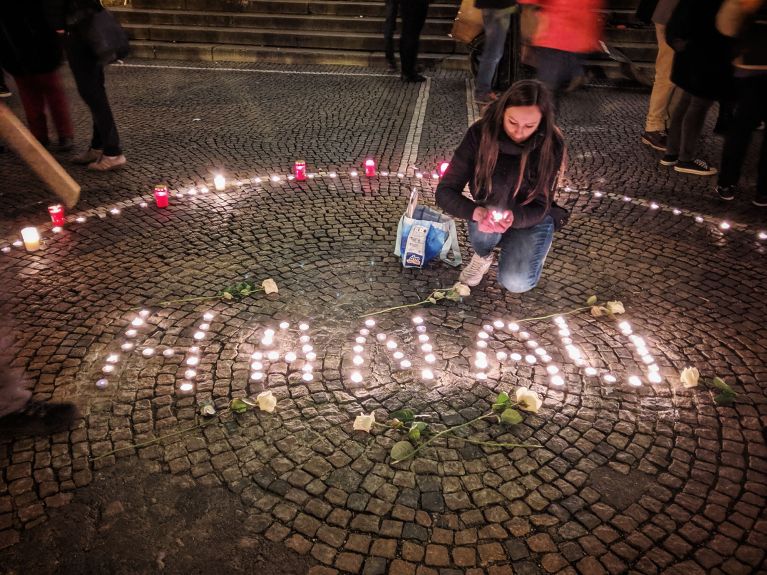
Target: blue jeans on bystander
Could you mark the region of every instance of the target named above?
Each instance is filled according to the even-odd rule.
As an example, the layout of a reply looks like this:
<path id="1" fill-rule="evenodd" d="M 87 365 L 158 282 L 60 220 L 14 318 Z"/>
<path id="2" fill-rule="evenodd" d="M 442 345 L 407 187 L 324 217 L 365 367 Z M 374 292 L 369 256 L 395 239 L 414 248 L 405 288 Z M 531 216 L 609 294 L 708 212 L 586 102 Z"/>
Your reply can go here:
<path id="1" fill-rule="evenodd" d="M 552 216 L 546 216 L 542 222 L 530 228 L 520 229 L 511 228 L 502 234 L 494 233 L 486 233 L 479 231 L 477 222 L 469 221 L 469 239 L 472 247 L 479 256 L 487 257 L 496 246 L 500 246 L 500 253 L 497 276 L 499 283 L 507 290 L 514 293 L 522 293 L 530 290 L 536 286 L 540 278 L 545 260 L 552 243 L 554 231 L 554 222 Z"/>
<path id="2" fill-rule="evenodd" d="M 480 58 L 480 62 L 476 77 L 475 96 L 482 98 L 487 96 L 492 90 L 492 85 L 498 64 L 503 56 L 504 45 L 510 25 L 510 17 L 514 8 L 505 8 L 503 9 L 482 9 L 483 24 L 485 37 L 483 50 Z"/>

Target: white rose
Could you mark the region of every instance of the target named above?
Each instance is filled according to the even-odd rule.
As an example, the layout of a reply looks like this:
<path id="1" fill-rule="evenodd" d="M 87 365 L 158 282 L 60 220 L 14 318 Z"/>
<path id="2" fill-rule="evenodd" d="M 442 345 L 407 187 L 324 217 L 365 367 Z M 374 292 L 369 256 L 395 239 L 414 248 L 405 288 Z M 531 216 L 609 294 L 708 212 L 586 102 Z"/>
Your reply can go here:
<path id="1" fill-rule="evenodd" d="M 262 287 L 267 295 L 273 293 L 278 293 L 278 288 L 276 283 L 273 279 L 269 278 L 262 281 Z"/>
<path id="2" fill-rule="evenodd" d="M 690 388 L 695 387 L 698 385 L 700 374 L 698 369 L 694 367 L 686 367 L 680 374 L 680 380 L 685 388 Z"/>
<path id="3" fill-rule="evenodd" d="M 471 293 L 470 287 L 460 282 L 456 282 L 453 287 L 457 294 L 463 297 L 468 297 Z"/>
<path id="4" fill-rule="evenodd" d="M 353 430 L 359 430 L 369 432 L 375 422 L 375 418 L 374 413 L 367 415 L 363 413 L 355 418 L 353 426 Z"/>
<path id="5" fill-rule="evenodd" d="M 526 387 L 521 387 L 516 390 L 516 400 L 520 409 L 533 413 L 537 413 L 542 404 L 542 400 L 537 393 Z"/>
<path id="6" fill-rule="evenodd" d="M 259 409 L 268 412 L 273 412 L 277 403 L 277 400 L 271 391 L 264 391 L 259 394 L 256 398 L 258 405 Z"/>
<path id="7" fill-rule="evenodd" d="M 606 307 L 609 312 L 613 314 L 620 314 L 625 313 L 625 309 L 621 301 L 607 301 Z"/>

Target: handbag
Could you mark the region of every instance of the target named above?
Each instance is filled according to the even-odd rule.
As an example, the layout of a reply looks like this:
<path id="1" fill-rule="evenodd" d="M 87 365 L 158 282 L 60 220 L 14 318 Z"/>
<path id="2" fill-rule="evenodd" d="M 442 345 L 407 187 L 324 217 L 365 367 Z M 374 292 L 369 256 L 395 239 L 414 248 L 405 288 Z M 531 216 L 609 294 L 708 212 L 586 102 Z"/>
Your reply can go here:
<path id="1" fill-rule="evenodd" d="M 454 267 L 461 265 L 462 259 L 458 242 L 456 227 L 454 220 L 438 211 L 423 205 L 417 205 L 418 195 L 417 189 L 413 189 L 408 204 L 407 210 L 401 217 L 398 225 L 394 250 L 394 255 L 400 258 L 405 268 L 423 268 L 430 261 L 438 257 L 442 261 Z"/>
<path id="2" fill-rule="evenodd" d="M 462 0 L 460 7 L 454 22 L 450 36 L 454 39 L 463 43 L 470 44 L 483 30 L 482 10 L 474 7 L 474 0 Z"/>
<path id="3" fill-rule="evenodd" d="M 119 23 L 112 12 L 102 7 L 89 16 L 84 18 L 75 25 L 74 33 L 89 46 L 101 65 L 107 65 L 126 57 L 129 52 L 129 39 L 127 33 Z"/>

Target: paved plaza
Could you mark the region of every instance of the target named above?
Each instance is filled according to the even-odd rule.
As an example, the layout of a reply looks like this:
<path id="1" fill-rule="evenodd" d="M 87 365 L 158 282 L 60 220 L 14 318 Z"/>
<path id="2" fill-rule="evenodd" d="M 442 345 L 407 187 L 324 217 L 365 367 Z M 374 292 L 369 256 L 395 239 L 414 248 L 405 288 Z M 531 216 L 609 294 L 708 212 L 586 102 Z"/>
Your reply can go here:
<path id="1" fill-rule="evenodd" d="M 70 431 L 31 439 L 0 435 L 0 573 L 216 573 L 413 575 L 599 573 L 767 573 L 767 451 L 764 428 L 767 423 L 767 210 L 752 207 L 755 165 L 750 154 L 742 197 L 725 204 L 714 197 L 714 179 L 686 176 L 659 166 L 657 154 L 639 142 L 648 94 L 630 87 L 591 85 L 563 99 L 560 118 L 569 148 L 569 166 L 557 199 L 572 212 L 569 224 L 557 233 L 538 288 L 526 294 L 509 294 L 496 285 L 494 268 L 468 298 L 378 315 L 367 327 L 363 313 L 416 302 L 456 281 L 459 270 L 440 263 L 408 271 L 392 253 L 397 221 L 414 186 L 425 204 L 433 205 L 437 171 L 479 112 L 466 98 L 472 86 L 463 72 L 432 72 L 427 83 L 413 86 L 375 69 L 186 64 L 133 60 L 108 70 L 109 91 L 129 164 L 120 173 L 94 174 L 61 160 L 84 189 L 62 232 L 52 231 L 46 208 L 56 200 L 11 152 L 0 153 L 0 275 L 3 315 L 13 315 L 18 346 L 15 363 L 34 380 L 35 399 L 76 402 L 81 415 Z M 371 413 L 383 424 L 398 410 L 410 408 L 436 432 L 488 413 L 498 395 L 528 386 L 543 397 L 542 409 L 512 426 L 485 419 L 438 439 L 404 462 L 393 462 L 389 451 L 405 434 L 377 425 L 368 433 L 352 429 L 356 416 Z M 678 375 L 687 365 L 699 368 L 702 381 L 719 376 L 737 392 L 733 405 L 718 405 L 706 385 L 685 389 Z M 594 317 L 587 311 L 514 325 L 519 319 L 560 314 L 584 305 L 590 295 L 623 302 L 625 315 Z M 242 281 L 257 284 L 273 278 L 279 293 L 173 303 L 167 300 L 212 296 Z M 266 389 L 278 399 L 274 411 L 225 412 L 232 399 L 256 396 Z M 67 73 L 79 146 L 86 146 L 90 121 Z M 23 226 L 37 225 L 45 246 L 33 254 L 14 244 Z M 722 144 L 708 120 L 699 154 L 717 165 Z M 161 181 L 171 189 L 169 208 L 156 208 L 151 189 Z M 304 159 L 310 178 L 302 182 L 287 177 L 295 160 Z M 479 345 L 488 347 L 489 366 L 479 377 L 474 357 Z M 470 257 L 464 222 L 457 223 L 464 261 Z M 497 448 L 480 442 L 526 443 L 538 448 Z M 363 176 L 367 158 L 377 161 L 376 177 Z M 215 174 L 227 177 L 224 191 L 215 191 Z M 206 405 L 220 417 L 202 417 Z"/>

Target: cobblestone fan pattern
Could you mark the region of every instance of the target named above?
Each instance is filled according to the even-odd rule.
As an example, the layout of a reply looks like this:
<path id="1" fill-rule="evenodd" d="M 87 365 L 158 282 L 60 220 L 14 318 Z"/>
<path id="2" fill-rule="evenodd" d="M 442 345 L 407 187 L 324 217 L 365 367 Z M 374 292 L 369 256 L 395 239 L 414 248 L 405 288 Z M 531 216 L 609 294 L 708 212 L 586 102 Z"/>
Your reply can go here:
<path id="1" fill-rule="evenodd" d="M 94 175 L 72 170 L 86 188 L 80 208 L 87 219 L 47 238 L 45 249 L 30 255 L 17 247 L 0 255 L 4 305 L 18 321 L 21 350 L 15 362 L 34 377 L 36 398 L 77 401 L 84 416 L 70 432 L 34 439 L 0 439 L 0 545 L 5 548 L 92 482 L 95 471 L 138 457 L 160 472 L 194 480 L 200 486 L 224 486 L 249 508 L 248 527 L 317 561 L 312 573 L 416 574 L 595 573 L 757 573 L 766 569 L 767 524 L 764 511 L 767 496 L 765 274 L 764 251 L 753 232 L 765 221 L 740 198 L 727 214 L 710 197 L 712 184 L 663 170 L 637 140 L 647 94 L 594 89 L 573 94 L 563 103 L 562 122 L 570 144 L 570 167 L 561 198 L 574 212 L 570 224 L 556 236 L 539 288 L 522 296 L 502 292 L 492 272 L 468 299 L 420 310 L 434 347 L 436 379 L 424 382 L 412 310 L 383 314 L 367 339 L 362 383 L 351 381 L 352 349 L 366 311 L 415 301 L 456 280 L 458 271 L 436 264 L 423 271 L 405 270 L 391 253 L 393 232 L 411 186 L 421 187 L 425 203 L 433 200 L 431 169 L 457 145 L 467 125 L 466 79 L 446 72 L 432 79 L 418 158 L 428 177 L 352 177 L 348 173 L 371 155 L 382 169 L 397 169 L 410 129 L 419 89 L 379 75 L 338 75 L 340 69 L 298 68 L 292 73 L 113 68 L 109 80 L 130 166 L 118 174 Z M 528 333 L 550 352 L 566 383 L 554 388 L 542 363 L 496 363 L 479 382 L 471 365 L 476 337 L 485 324 L 575 308 L 593 293 L 624 302 L 634 332 L 645 339 L 664 381 L 648 384 L 643 364 L 614 320 L 582 314 L 568 318 L 573 342 L 601 373 L 611 372 L 618 381 L 588 376 L 569 359 L 552 321 L 532 322 Z M 397 433 L 352 431 L 354 416 L 373 411 L 381 422 L 395 409 L 411 407 L 437 425 L 458 425 L 488 410 L 498 392 L 529 385 L 545 398 L 541 411 L 513 428 L 479 424 L 470 429 L 472 439 L 540 443 L 542 449 L 497 450 L 449 439 L 419 453 L 415 460 L 392 465 L 388 455 Z M 5 240 L 25 222 L 42 223 L 48 196 L 34 188 L 29 175 L 6 153 L 1 157 Z M 194 424 L 198 402 L 211 399 L 218 405 L 269 388 L 279 399 L 275 413 L 249 412 L 159 444 L 93 458 Z M 275 278 L 280 293 L 231 303 L 155 305 L 166 298 L 210 295 L 239 280 Z M 251 359 L 268 327 L 277 330 L 276 349 L 296 352 L 307 334 L 316 356 L 311 373 L 303 369 L 308 360 L 266 362 L 264 380 L 251 380 Z M 733 407 L 717 407 L 704 389 L 686 390 L 679 384 L 678 371 L 689 364 L 732 382 L 739 396 Z M 164 211 L 138 203 L 160 179 L 181 192 Z M 491 350 L 522 351 L 525 341 L 506 328 L 495 328 L 489 338 Z M 375 333 L 394 337 L 416 368 L 401 371 Z M 180 393 L 188 350 L 200 346 L 194 393 Z M 283 179 L 299 156 L 318 176 L 303 183 Z M 224 192 L 212 192 L 211 174 L 222 170 L 232 182 Z M 124 335 L 142 307 L 150 312 L 134 338 Z M 719 146 L 707 129 L 703 152 L 716 159 Z M 194 338 L 207 311 L 215 313 L 201 339 Z M 190 196 L 186 189 L 205 180 L 211 191 Z M 120 354 L 112 374 L 101 372 L 111 353 Z M 715 226 L 724 216 L 739 223 L 727 232 Z M 77 104 L 78 134 L 85 134 L 86 118 Z M 632 373 L 643 377 L 639 388 L 626 383 Z M 460 224 L 464 258 L 470 255 Z"/>

